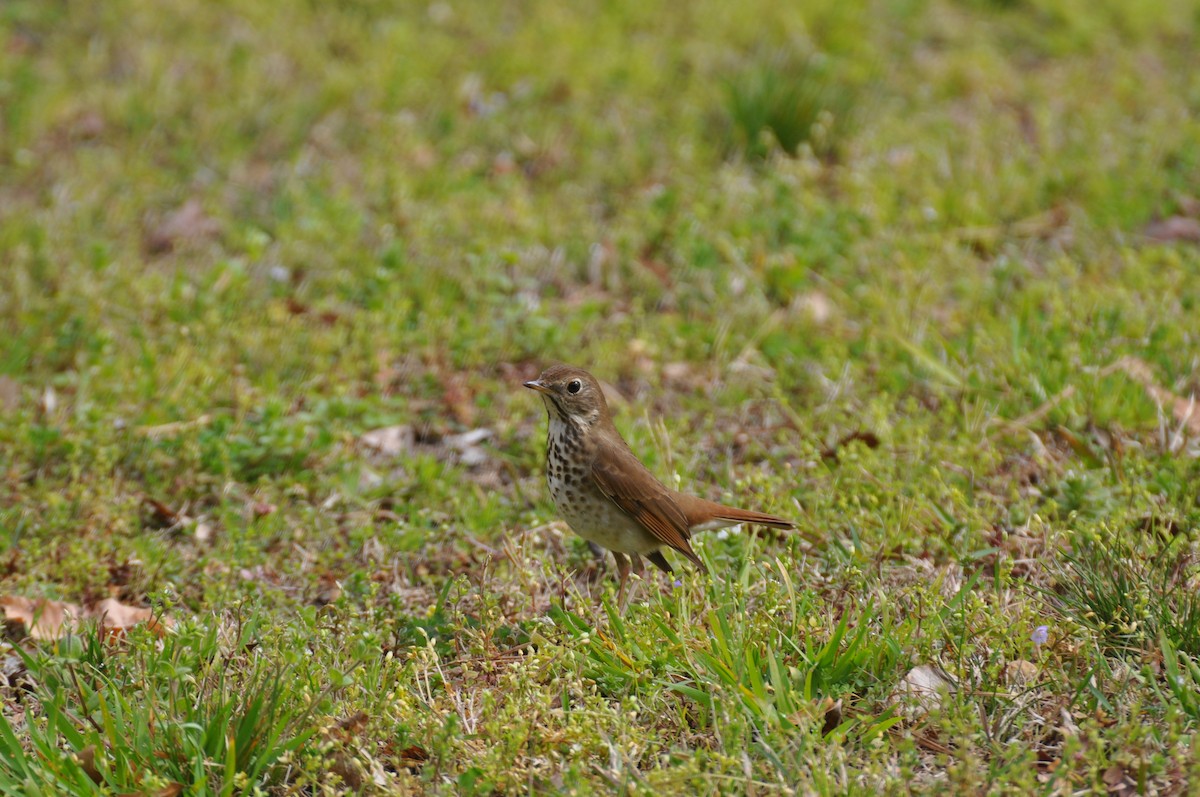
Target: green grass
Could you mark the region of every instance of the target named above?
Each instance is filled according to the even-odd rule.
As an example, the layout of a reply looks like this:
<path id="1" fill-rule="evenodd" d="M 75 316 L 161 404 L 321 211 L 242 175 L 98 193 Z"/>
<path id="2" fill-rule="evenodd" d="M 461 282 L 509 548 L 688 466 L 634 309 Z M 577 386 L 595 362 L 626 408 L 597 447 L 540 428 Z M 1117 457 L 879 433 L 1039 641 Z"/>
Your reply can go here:
<path id="1" fill-rule="evenodd" d="M 766 157 L 777 147 L 787 154 L 798 155 L 804 145 L 814 155 L 828 159 L 834 157 L 853 131 L 857 89 L 851 85 L 838 82 L 834 75 L 835 67 L 823 54 L 811 54 L 804 57 L 785 52 L 764 59 L 729 81 L 727 102 L 730 118 L 730 148 L 756 158 Z"/>
<path id="2" fill-rule="evenodd" d="M 1200 433 L 1163 398 L 1199 393 L 1200 249 L 1187 241 L 1153 242 L 1141 233 L 1155 219 L 1200 214 L 1200 16 L 1186 0 L 945 0 L 671 5 L 619 2 L 584 11 L 552 3 L 91 3 L 12 0 L 0 6 L 0 594 L 89 604 L 106 597 L 164 610 L 177 629 L 104 640 L 88 628 L 56 642 L 8 636 L 0 697 L 0 793 L 301 794 L 1060 792 L 1171 790 L 1198 778 L 1196 606 Z M 648 577 L 625 616 L 614 613 L 615 579 L 557 519 L 542 480 L 544 410 L 520 384 L 553 360 L 585 366 L 616 390 L 617 425 L 654 473 L 685 490 L 795 518 L 797 534 L 703 533 L 694 541 L 712 576 Z M 407 426 L 392 454 L 363 444 L 364 432 Z M 911 694 L 915 668 L 939 674 L 942 692 Z M 457 435 L 477 429 L 491 434 L 466 451 Z"/>

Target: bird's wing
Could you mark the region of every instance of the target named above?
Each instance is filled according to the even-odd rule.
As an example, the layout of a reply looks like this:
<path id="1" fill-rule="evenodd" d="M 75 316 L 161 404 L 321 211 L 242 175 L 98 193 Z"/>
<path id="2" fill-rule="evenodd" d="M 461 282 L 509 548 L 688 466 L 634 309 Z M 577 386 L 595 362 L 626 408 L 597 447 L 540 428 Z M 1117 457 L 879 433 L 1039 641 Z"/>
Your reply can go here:
<path id="1" fill-rule="evenodd" d="M 639 523 L 664 544 L 679 551 L 700 568 L 705 567 L 688 543 L 689 529 L 686 515 L 674 500 L 669 490 L 656 479 L 624 444 L 604 441 L 603 448 L 593 462 L 591 473 L 594 482 L 600 491 L 623 511 Z"/>

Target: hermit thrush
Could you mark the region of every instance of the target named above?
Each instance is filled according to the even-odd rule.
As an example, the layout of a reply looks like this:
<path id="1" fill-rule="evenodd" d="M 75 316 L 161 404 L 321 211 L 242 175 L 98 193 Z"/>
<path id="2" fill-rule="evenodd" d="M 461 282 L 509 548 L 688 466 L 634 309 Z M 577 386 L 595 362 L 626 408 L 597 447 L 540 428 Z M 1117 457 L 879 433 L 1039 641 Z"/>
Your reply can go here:
<path id="1" fill-rule="evenodd" d="M 538 379 L 523 384 L 541 394 L 549 416 L 547 444 L 547 483 L 557 509 L 576 533 L 588 540 L 612 551 L 617 565 L 620 584 L 617 597 L 622 608 L 631 566 L 640 575 L 643 571 L 642 556 L 667 573 L 673 572 L 661 550 L 675 549 L 703 571 L 707 570 L 688 542 L 692 532 L 748 523 L 790 529 L 794 524 L 774 515 L 734 508 L 672 490 L 657 480 L 632 452 L 612 422 L 604 395 L 597 380 L 581 369 L 558 364 L 545 370 Z"/>

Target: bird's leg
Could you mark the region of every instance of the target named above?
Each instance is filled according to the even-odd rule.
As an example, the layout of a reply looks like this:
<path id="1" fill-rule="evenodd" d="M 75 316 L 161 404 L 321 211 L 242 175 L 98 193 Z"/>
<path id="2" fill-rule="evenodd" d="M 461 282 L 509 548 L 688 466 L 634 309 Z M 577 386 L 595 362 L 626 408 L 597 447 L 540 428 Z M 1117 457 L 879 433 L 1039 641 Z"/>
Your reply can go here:
<path id="1" fill-rule="evenodd" d="M 630 569 L 630 563 L 625 554 L 613 550 L 613 554 L 617 568 L 619 580 L 619 585 L 617 597 L 619 610 L 623 613 L 626 603 L 625 597 Z"/>
<path id="2" fill-rule="evenodd" d="M 640 585 L 644 577 L 645 571 L 644 563 L 640 555 L 636 553 L 632 553 L 628 555 L 632 561 L 632 571 L 638 578 L 629 591 L 626 597 L 626 605 L 631 602 Z M 621 606 L 622 614 L 625 606 Z"/>

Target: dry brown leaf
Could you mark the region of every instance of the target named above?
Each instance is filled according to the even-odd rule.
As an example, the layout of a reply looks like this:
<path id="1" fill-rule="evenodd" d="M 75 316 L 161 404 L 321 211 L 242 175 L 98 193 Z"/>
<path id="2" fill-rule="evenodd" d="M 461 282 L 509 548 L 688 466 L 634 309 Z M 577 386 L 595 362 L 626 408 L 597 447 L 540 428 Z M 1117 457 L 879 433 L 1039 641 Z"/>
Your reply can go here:
<path id="1" fill-rule="evenodd" d="M 364 779 L 361 765 L 356 761 L 352 754 L 344 750 L 334 750 L 329 755 L 329 771 L 339 777 L 343 785 L 356 794 L 362 789 Z"/>
<path id="2" fill-rule="evenodd" d="M 156 615 L 152 609 L 129 606 L 121 603 L 114 599 L 108 597 L 89 609 L 89 615 L 100 619 L 104 627 L 113 631 L 122 632 L 126 629 L 146 622 L 149 629 L 160 635 L 174 624 L 167 618 Z"/>
<path id="3" fill-rule="evenodd" d="M 1039 671 L 1037 665 L 1026 660 L 1014 660 L 1006 664 L 1004 670 L 1005 681 L 1010 685 L 1019 688 L 1023 688 L 1035 682 Z"/>
<path id="4" fill-rule="evenodd" d="M 318 590 L 314 599 L 314 605 L 321 607 L 333 603 L 341 597 L 342 591 L 341 585 L 333 574 L 329 573 L 325 573 L 319 579 L 319 583 Z"/>
<path id="5" fill-rule="evenodd" d="M 1136 793 L 1136 781 L 1130 777 L 1124 768 L 1118 764 L 1112 764 L 1104 773 L 1102 777 L 1109 794 L 1116 795 L 1131 795 Z"/>
<path id="6" fill-rule="evenodd" d="M 142 498 L 143 503 L 150 508 L 154 521 L 158 524 L 156 528 L 168 528 L 173 527 L 186 520 L 185 516 L 149 495 L 143 495 Z"/>
<path id="7" fill-rule="evenodd" d="M 1200 218 L 1200 198 L 1191 195 L 1178 192 L 1173 192 L 1173 199 L 1178 209 L 1180 215 L 1196 218 Z"/>
<path id="8" fill-rule="evenodd" d="M 21 399 L 21 388 L 20 384 L 7 375 L 0 375 L 0 410 L 9 411 L 14 410 L 19 406 Z"/>
<path id="9" fill-rule="evenodd" d="M 892 697 L 893 702 L 915 702 L 925 713 L 941 707 L 944 692 L 953 691 L 953 684 L 938 667 L 927 665 L 918 665 L 910 670 L 902 680 Z"/>
<path id="10" fill-rule="evenodd" d="M 276 505 L 264 501 L 256 500 L 251 502 L 250 506 L 250 510 L 255 518 L 260 518 L 268 516 L 275 513 L 277 509 Z"/>
<path id="11" fill-rule="evenodd" d="M 168 215 L 146 235 L 145 246 L 149 254 L 162 254 L 172 251 L 178 242 L 186 240 L 193 240 L 212 236 L 219 232 L 220 228 L 219 224 L 207 215 L 199 199 L 192 198 Z"/>
<path id="12" fill-rule="evenodd" d="M 663 365 L 662 369 L 663 381 L 670 383 L 686 384 L 692 376 L 695 370 L 691 363 L 683 362 L 672 362 Z"/>
<path id="13" fill-rule="evenodd" d="M 839 698 L 835 703 L 830 697 L 826 697 L 822 702 L 820 707 L 823 713 L 824 720 L 822 730 L 822 735 L 826 736 L 842 724 L 843 716 L 843 700 Z"/>
<path id="14" fill-rule="evenodd" d="M 107 124 L 104 116 L 99 112 L 93 109 L 82 112 L 71 122 L 71 132 L 74 137 L 84 140 L 93 140 L 99 138 L 106 132 Z"/>
<path id="15" fill-rule="evenodd" d="M 456 453 L 458 462 L 468 467 L 476 467 L 486 462 L 489 457 L 486 450 L 478 444 L 492 436 L 492 430 L 485 428 L 480 428 L 459 434 L 449 435 L 443 438 L 443 444 Z"/>
<path id="16" fill-rule="evenodd" d="M 1150 240 L 1161 243 L 1183 242 L 1200 244 L 1200 220 L 1178 215 L 1152 222 L 1144 228 L 1143 233 Z"/>
<path id="17" fill-rule="evenodd" d="M 366 725 L 370 718 L 366 712 L 360 711 L 341 720 L 338 724 L 338 730 L 343 739 L 350 741 L 359 734 Z"/>
<path id="18" fill-rule="evenodd" d="M 238 570 L 238 576 L 244 581 L 276 585 L 280 583 L 279 575 L 274 570 L 267 566 L 260 564 L 250 568 L 242 568 Z"/>
<path id="19" fill-rule="evenodd" d="M 18 596 L 0 597 L 6 621 L 23 625 L 31 638 L 41 640 L 55 640 L 75 631 L 88 619 L 99 619 L 102 626 L 112 634 L 120 635 L 126 629 L 142 623 L 148 623 L 149 628 L 159 634 L 171 626 L 170 621 L 154 615 L 152 610 L 124 605 L 112 598 L 105 599 L 90 607 L 84 608 L 74 604 L 43 599 L 33 600 Z"/>
<path id="20" fill-rule="evenodd" d="M 101 601 L 91 610 L 91 614 L 100 618 L 103 625 L 110 628 L 127 628 L 152 619 L 153 613 L 148 609 L 125 605 L 112 598 L 108 598 Z"/>
<path id="21" fill-rule="evenodd" d="M 411 450 L 415 443 L 415 432 L 409 424 L 376 429 L 365 433 L 359 439 L 360 443 L 366 448 L 386 457 L 399 457 Z"/>
<path id="22" fill-rule="evenodd" d="M 399 754 L 400 763 L 409 770 L 413 772 L 419 771 L 424 764 L 429 758 L 429 753 L 423 748 L 417 745 L 410 745 L 402 750 Z"/>
<path id="23" fill-rule="evenodd" d="M 6 621 L 22 624 L 31 638 L 42 640 L 54 640 L 71 631 L 85 616 L 85 612 L 78 605 L 45 599 L 35 600 L 17 596 L 0 597 L 0 606 L 4 610 Z"/>
<path id="24" fill-rule="evenodd" d="M 102 774 L 96 766 L 95 761 L 97 749 L 94 744 L 87 746 L 78 752 L 77 757 L 81 768 L 89 778 L 90 780 L 98 785 L 104 783 L 104 779 Z"/>
<path id="25" fill-rule="evenodd" d="M 856 430 L 844 435 L 833 444 L 822 450 L 821 455 L 822 459 L 837 459 L 840 449 L 853 442 L 860 442 L 869 449 L 878 448 L 881 442 L 880 437 L 870 430 Z"/>

